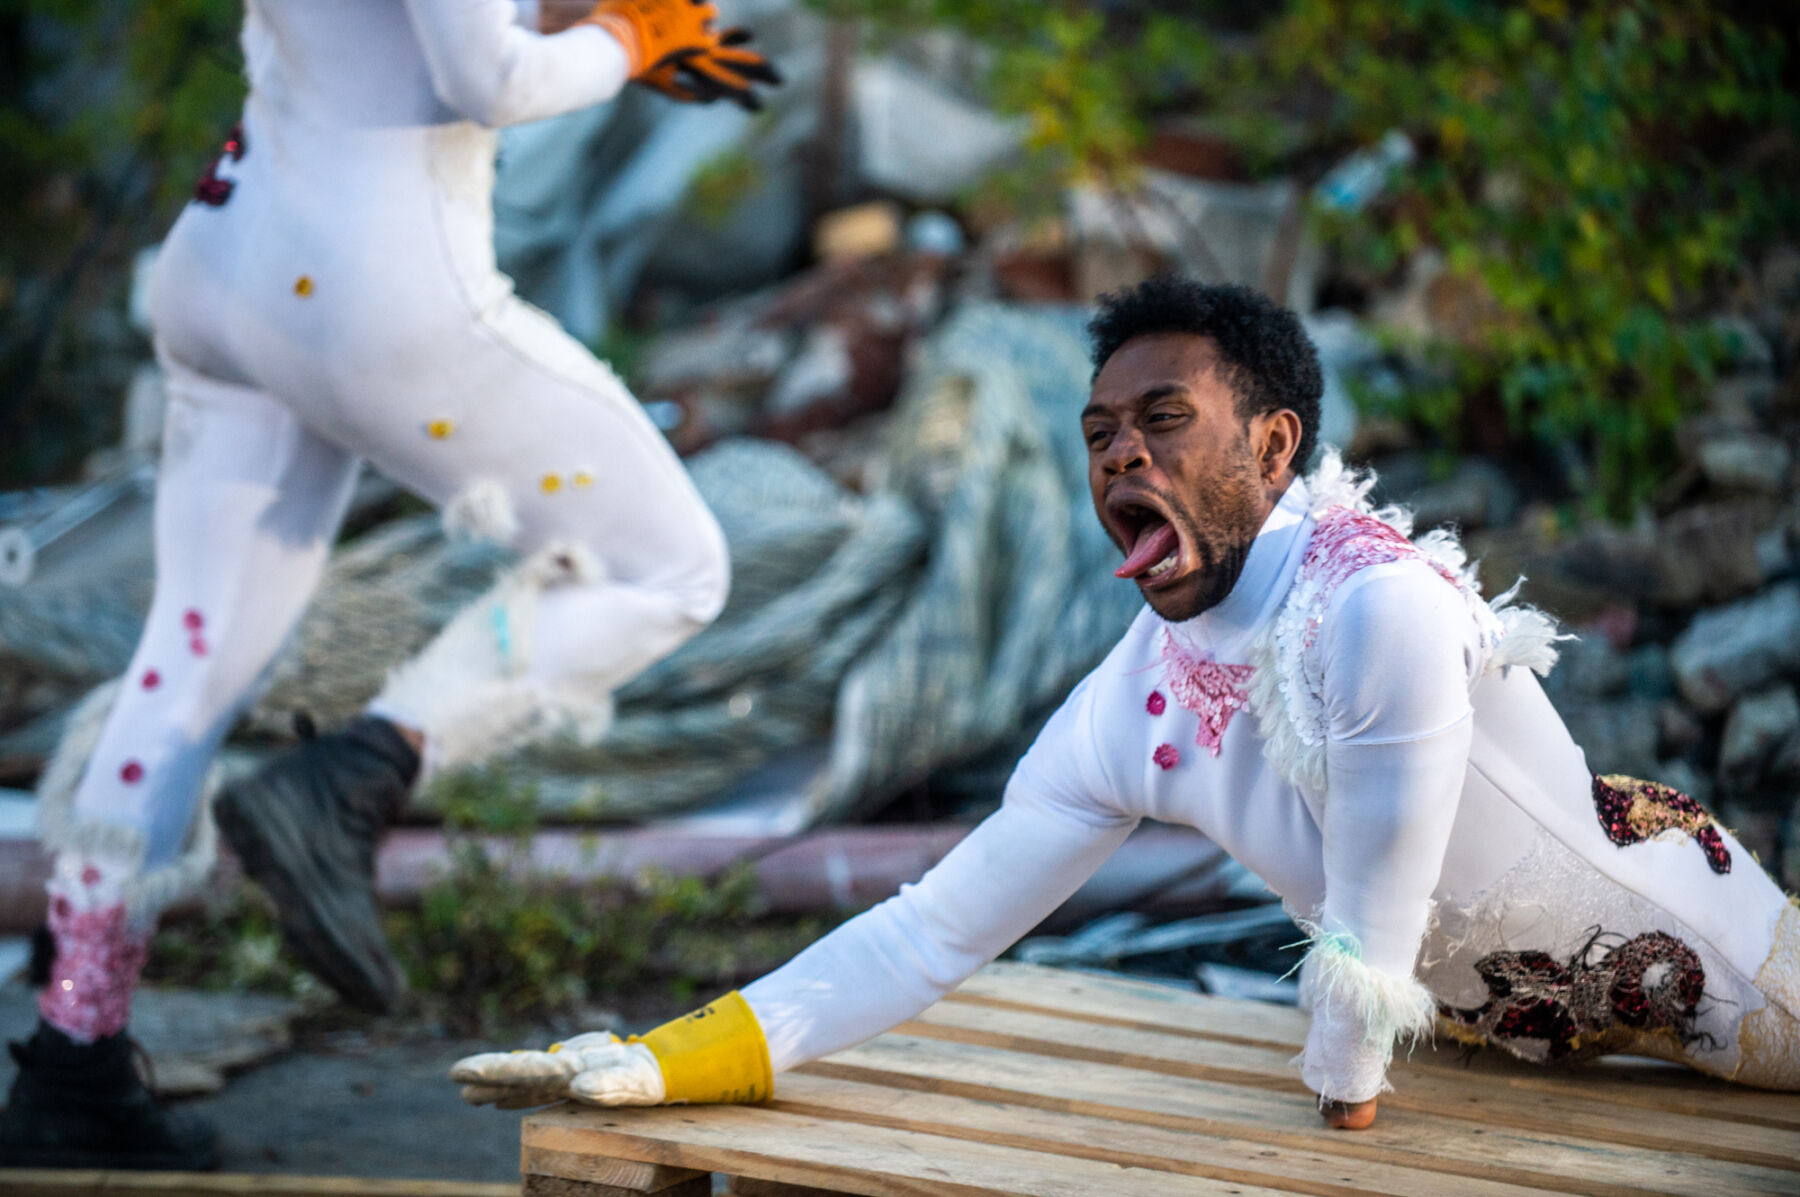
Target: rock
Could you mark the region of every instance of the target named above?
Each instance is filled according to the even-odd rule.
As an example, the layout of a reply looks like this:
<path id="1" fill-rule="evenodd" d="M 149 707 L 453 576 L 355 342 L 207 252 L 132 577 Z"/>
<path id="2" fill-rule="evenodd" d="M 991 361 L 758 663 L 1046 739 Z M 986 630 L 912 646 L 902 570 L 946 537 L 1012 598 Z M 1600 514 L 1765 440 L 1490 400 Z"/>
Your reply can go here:
<path id="1" fill-rule="evenodd" d="M 1778 868 L 1780 863 L 1784 817 L 1785 812 L 1748 806 L 1736 801 L 1723 801 L 1718 808 L 1718 818 L 1732 833 L 1759 861 L 1772 868 Z"/>
<path id="2" fill-rule="evenodd" d="M 1667 699 L 1675 695 L 1675 682 L 1667 648 L 1661 644 L 1651 643 L 1634 648 L 1625 658 L 1628 678 L 1627 691 L 1637 697 Z"/>
<path id="3" fill-rule="evenodd" d="M 1654 531 L 1654 574 L 1649 596 L 1657 606 L 1684 610 L 1727 601 L 1756 590 L 1766 579 L 1758 549 L 1758 539 L 1773 517 L 1773 509 L 1766 501 L 1740 500 L 1709 503 L 1681 509 L 1668 517 Z"/>
<path id="4" fill-rule="evenodd" d="M 986 109 L 967 103 L 924 72 L 894 58 L 874 58 L 858 62 L 852 82 L 851 107 L 855 117 L 861 176 L 878 190 L 920 203 L 941 204 L 954 200 L 1023 143 L 1028 127 L 1022 118 L 1002 118 Z"/>
<path id="5" fill-rule="evenodd" d="M 1761 778 L 1769 761 L 1800 729 L 1800 698 L 1791 685 L 1784 684 L 1743 697 L 1732 709 L 1726 721 L 1720 749 L 1718 771 L 1722 783 L 1736 787 L 1753 787 Z"/>
<path id="6" fill-rule="evenodd" d="M 1649 779 L 1659 781 L 1695 799 L 1711 809 L 1713 798 L 1712 782 L 1685 760 L 1676 759 L 1659 763 L 1650 773 Z"/>
<path id="7" fill-rule="evenodd" d="M 814 255 L 824 261 L 843 261 L 879 256 L 897 249 L 902 240 L 902 216 L 898 205 L 891 200 L 876 200 L 831 212 L 821 218 L 814 232 Z"/>
<path id="8" fill-rule="evenodd" d="M 1755 547 L 1758 563 L 1765 576 L 1771 578 L 1782 576 L 1790 572 L 1796 565 L 1793 540 L 1788 527 L 1776 526 L 1758 536 Z"/>
<path id="9" fill-rule="evenodd" d="M 1670 656 L 1680 694 L 1699 711 L 1709 713 L 1726 710 L 1736 698 L 1764 686 L 1788 672 L 1800 669 L 1800 584 L 1784 583 L 1753 597 L 1700 613 L 1676 640 Z"/>
<path id="10" fill-rule="evenodd" d="M 1736 432 L 1708 438 L 1699 445 L 1698 458 L 1703 474 L 1712 485 L 1722 489 L 1764 494 L 1783 494 L 1791 465 L 1791 453 L 1786 444 L 1770 436 L 1752 432 Z"/>
<path id="11" fill-rule="evenodd" d="M 1704 736 L 1704 728 L 1698 718 L 1682 703 L 1671 700 L 1660 703 L 1658 715 L 1658 737 L 1660 750 L 1663 755 L 1671 757 L 1684 757 L 1699 746 Z"/>
<path id="12" fill-rule="evenodd" d="M 1583 635 L 1578 638 L 1560 643 L 1557 666 L 1545 680 L 1544 687 L 1554 700 L 1568 699 L 1573 702 L 1623 695 L 1629 686 L 1630 672 L 1627 658 L 1612 648 L 1604 637 Z"/>
<path id="13" fill-rule="evenodd" d="M 1462 460 L 1450 479 L 1420 486 L 1413 494 L 1411 501 L 1418 527 L 1426 529 L 1448 523 L 1466 529 L 1509 525 L 1522 505 L 1520 491 L 1505 470 L 1487 459 L 1472 457 Z"/>
<path id="14" fill-rule="evenodd" d="M 1741 373 L 1767 373 L 1775 367 L 1773 349 L 1753 321 L 1741 315 L 1723 314 L 1712 318 L 1709 327 L 1730 367 Z"/>
<path id="15" fill-rule="evenodd" d="M 1584 750 L 1589 767 L 1596 773 L 1621 773 L 1636 777 L 1652 778 L 1658 775 L 1658 703 L 1628 698 L 1610 701 L 1570 698 L 1556 704 L 1574 740 Z"/>

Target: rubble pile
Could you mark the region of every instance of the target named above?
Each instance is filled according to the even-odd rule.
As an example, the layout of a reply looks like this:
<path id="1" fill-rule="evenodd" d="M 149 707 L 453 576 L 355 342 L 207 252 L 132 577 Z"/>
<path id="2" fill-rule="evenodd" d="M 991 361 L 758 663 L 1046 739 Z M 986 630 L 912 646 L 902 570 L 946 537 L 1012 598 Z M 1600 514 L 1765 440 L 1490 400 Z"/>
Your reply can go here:
<path id="1" fill-rule="evenodd" d="M 1109 576 L 1117 554 L 1090 513 L 1077 416 L 1090 379 L 1081 320 L 1095 294 L 1161 268 L 1262 287 L 1301 311 L 1327 365 L 1322 438 L 1381 471 L 1384 497 L 1414 506 L 1420 527 L 1461 526 L 1492 590 L 1527 575 L 1526 595 L 1578 634 L 1547 686 L 1595 768 L 1667 781 L 1711 805 L 1789 886 L 1800 885 L 1800 381 L 1800 249 L 1774 253 L 1717 326 L 1735 357 L 1682 432 L 1683 464 L 1634 524 L 1582 518 L 1580 500 L 1516 446 L 1448 459 L 1392 420 L 1357 420 L 1348 383 L 1403 376 L 1407 365 L 1379 348 L 1378 327 L 1446 341 L 1482 313 L 1426 250 L 1356 311 L 1316 310 L 1334 266 L 1303 218 L 1309 201 L 1353 206 L 1413 151 L 1392 137 L 1310 190 L 1294 179 L 1249 181 L 1229 144 L 1192 123 L 1170 122 L 1153 137 L 1136 191 L 1069 188 L 1050 219 L 984 221 L 960 201 L 971 182 L 1017 147 L 1021 132 L 946 85 L 917 47 L 859 60 L 834 102 L 831 55 L 806 13 L 773 4 L 795 27 L 770 30 L 808 51 L 766 121 L 700 127 L 692 110 L 627 105 L 509 134 L 497 202 L 500 249 L 526 293 L 596 340 L 625 311 L 652 323 L 627 379 L 688 463 L 731 541 L 734 593 L 722 620 L 621 692 L 619 720 L 605 744 L 548 741 L 509 763 L 531 779 L 546 810 L 582 820 L 637 820 L 718 804 L 761 775 L 785 778 L 784 830 L 857 818 L 922 782 L 991 805 L 1010 760 L 1040 720 L 1119 635 L 1139 605 L 1134 588 Z M 490 580 L 505 554 L 445 537 L 435 519 L 372 483 L 311 611 L 234 744 L 252 754 L 289 738 L 297 711 L 325 724 L 359 710 L 385 675 Z M 79 695 L 123 668 L 148 596 L 142 541 L 144 494 L 113 484 L 115 534 L 71 535 L 0 587 L 0 785 L 28 786 Z M 78 493 L 0 496 L 1 544 L 32 546 L 31 530 Z M 732 153 L 756 163 L 718 225 L 693 208 Z M 145 467 L 148 390 L 133 384 L 133 448 L 107 468 L 122 478 Z M 823 177 L 803 150 L 833 120 L 850 129 Z M 732 263 L 719 258 L 732 237 L 749 247 Z M 704 295 L 702 277 L 734 292 Z"/>

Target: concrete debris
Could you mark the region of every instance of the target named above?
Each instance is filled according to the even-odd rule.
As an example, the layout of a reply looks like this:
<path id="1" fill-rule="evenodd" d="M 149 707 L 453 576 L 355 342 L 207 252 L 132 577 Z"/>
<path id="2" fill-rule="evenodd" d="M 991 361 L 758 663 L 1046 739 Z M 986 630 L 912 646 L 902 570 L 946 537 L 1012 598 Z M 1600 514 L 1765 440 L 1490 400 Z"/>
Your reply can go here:
<path id="1" fill-rule="evenodd" d="M 155 1092 L 161 1097 L 189 1097 L 217 1092 L 224 1087 L 227 1076 L 267 1060 L 287 1050 L 292 1042 L 292 1026 L 305 1010 L 301 1001 L 269 994 L 220 992 L 143 987 L 135 993 L 132 1005 L 131 1035 L 149 1056 Z M 0 985 L 0 1040 L 23 1040 L 29 1037 L 37 1020 L 36 995 L 21 983 Z M 0 1061 L 0 1092 L 10 1086 L 15 1064 L 8 1058 Z"/>
<path id="2" fill-rule="evenodd" d="M 1739 697 L 1800 669 L 1800 585 L 1785 583 L 1753 597 L 1701 613 L 1672 646 L 1671 661 L 1682 696 L 1703 713 L 1723 712 Z"/>

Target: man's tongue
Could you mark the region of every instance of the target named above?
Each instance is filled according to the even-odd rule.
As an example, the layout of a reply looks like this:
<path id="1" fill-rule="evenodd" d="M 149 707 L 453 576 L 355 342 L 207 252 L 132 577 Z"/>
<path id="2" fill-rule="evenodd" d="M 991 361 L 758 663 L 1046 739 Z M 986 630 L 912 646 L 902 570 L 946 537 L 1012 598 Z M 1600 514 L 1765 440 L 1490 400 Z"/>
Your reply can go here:
<path id="1" fill-rule="evenodd" d="M 1177 551 L 1179 546 L 1179 539 L 1172 525 L 1166 522 L 1140 532 L 1125 561 L 1115 572 L 1115 577 L 1122 579 L 1135 578 Z"/>

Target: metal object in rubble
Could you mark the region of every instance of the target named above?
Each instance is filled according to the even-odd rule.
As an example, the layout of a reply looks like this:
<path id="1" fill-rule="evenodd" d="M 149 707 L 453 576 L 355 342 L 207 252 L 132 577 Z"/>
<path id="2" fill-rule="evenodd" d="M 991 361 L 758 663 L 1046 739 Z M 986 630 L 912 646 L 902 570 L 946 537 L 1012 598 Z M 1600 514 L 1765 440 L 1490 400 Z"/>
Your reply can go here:
<path id="1" fill-rule="evenodd" d="M 0 525 L 0 585 L 16 588 L 27 584 L 34 572 L 38 556 L 46 547 L 112 508 L 124 498 L 148 493 L 154 486 L 155 464 L 147 457 L 134 457 L 94 481 L 84 484 L 40 514 Z M 26 510 L 42 505 L 34 502 Z"/>

